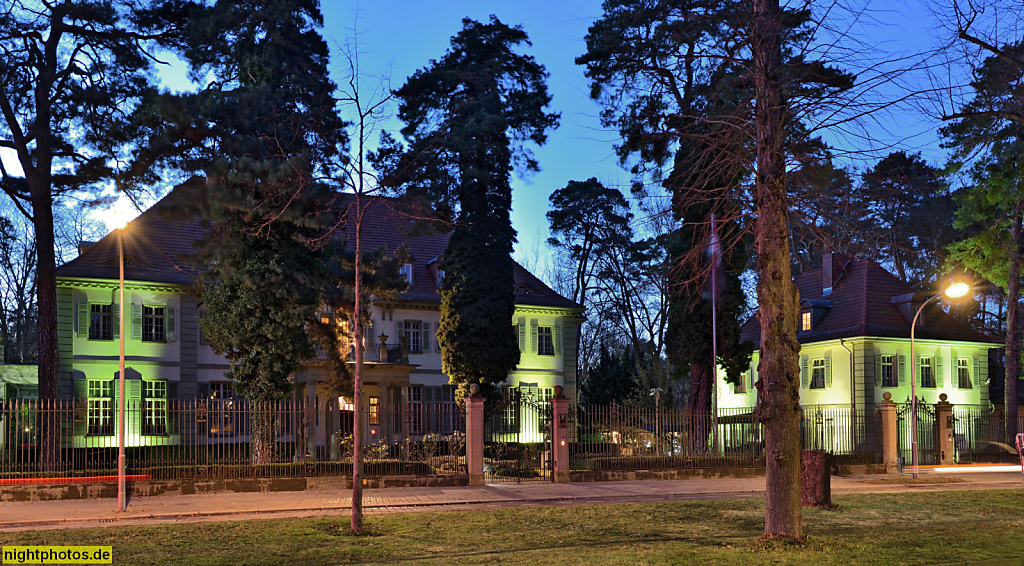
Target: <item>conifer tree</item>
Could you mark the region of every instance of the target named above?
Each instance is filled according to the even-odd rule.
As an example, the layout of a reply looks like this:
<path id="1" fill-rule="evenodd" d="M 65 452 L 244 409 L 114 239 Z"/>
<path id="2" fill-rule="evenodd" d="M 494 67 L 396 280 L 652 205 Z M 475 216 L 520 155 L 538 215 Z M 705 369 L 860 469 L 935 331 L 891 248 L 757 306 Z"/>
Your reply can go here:
<path id="1" fill-rule="evenodd" d="M 229 376 L 242 396 L 257 404 L 252 423 L 252 463 L 266 463 L 273 457 L 274 423 L 258 405 L 279 400 L 292 387 L 287 377 L 314 353 L 310 330 L 318 326 L 322 306 L 339 316 L 344 302 L 332 300 L 330 278 L 338 276 L 338 242 L 325 237 L 337 217 L 324 207 L 335 198 L 333 192 L 316 183 L 331 156 L 345 145 L 345 133 L 332 96 L 336 87 L 327 75 L 328 48 L 316 29 L 323 24 L 317 0 L 221 1 L 211 4 L 182 4 L 189 17 L 182 44 L 172 45 L 189 63 L 193 79 L 203 82 L 198 93 L 151 93 L 136 118 L 150 131 L 149 143 L 133 164 L 133 182 L 151 182 L 167 168 L 207 175 L 206 192 L 187 205 L 184 214 L 202 213 L 213 226 L 198 255 L 204 269 L 201 283 L 209 309 L 202 325 L 213 347 L 233 361 Z"/>
<path id="2" fill-rule="evenodd" d="M 519 361 L 519 348 L 511 323 L 514 310 L 512 247 L 516 237 L 510 221 L 511 196 L 510 173 L 515 167 L 526 172 L 540 168 L 525 143 L 544 144 L 547 131 L 557 125 L 559 115 L 543 111 L 550 101 L 544 67 L 529 56 L 515 52 L 516 47 L 531 44 L 521 27 L 509 27 L 493 16 L 487 24 L 464 18 L 462 30 L 451 39 L 451 46 L 444 56 L 411 76 L 395 94 L 400 101 L 399 116 L 407 126 L 401 131 L 409 147 L 387 167 L 393 184 L 404 186 L 409 197 L 428 201 L 439 215 L 455 222 L 442 266 L 445 275 L 441 285 L 441 316 L 437 337 L 442 350 L 442 368 L 464 395 L 470 382 L 490 386 L 503 381 Z M 399 151 L 392 145 L 392 156 Z"/>

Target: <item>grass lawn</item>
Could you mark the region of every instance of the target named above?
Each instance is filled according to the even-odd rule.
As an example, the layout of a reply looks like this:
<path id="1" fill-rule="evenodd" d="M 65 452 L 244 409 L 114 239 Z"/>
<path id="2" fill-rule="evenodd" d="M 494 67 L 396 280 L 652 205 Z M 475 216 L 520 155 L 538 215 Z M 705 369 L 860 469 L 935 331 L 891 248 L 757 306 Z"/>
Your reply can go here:
<path id="1" fill-rule="evenodd" d="M 0 534 L 3 545 L 112 545 L 115 564 L 230 564 L 449 563 L 607 564 L 688 563 L 711 564 L 934 564 L 1024 557 L 1024 490 L 1011 490 L 851 495 L 834 498 L 839 508 L 829 511 L 804 509 L 804 526 L 808 541 L 802 546 L 777 547 L 757 540 L 763 529 L 763 501 L 756 499 L 522 508 L 492 511 L 459 511 L 368 516 L 367 523 L 372 535 L 356 537 L 347 534 L 347 517 L 264 520 L 12 533 Z"/>

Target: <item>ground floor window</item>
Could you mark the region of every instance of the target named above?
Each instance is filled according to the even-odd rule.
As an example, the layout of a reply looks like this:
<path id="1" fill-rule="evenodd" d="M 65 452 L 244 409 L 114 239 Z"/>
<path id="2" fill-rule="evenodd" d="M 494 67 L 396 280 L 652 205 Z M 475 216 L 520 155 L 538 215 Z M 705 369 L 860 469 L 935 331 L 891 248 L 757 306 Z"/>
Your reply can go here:
<path id="1" fill-rule="evenodd" d="M 370 426 L 379 426 L 380 422 L 380 398 L 376 396 L 371 396 L 369 399 L 369 412 L 368 417 Z"/>
<path id="2" fill-rule="evenodd" d="M 113 380 L 88 380 L 87 422 L 88 428 L 87 434 L 93 436 L 110 436 L 114 434 L 113 391 Z"/>
<path id="3" fill-rule="evenodd" d="M 167 381 L 143 381 L 143 406 L 142 423 L 143 435 L 158 436 L 167 434 Z"/>
<path id="4" fill-rule="evenodd" d="M 238 421 L 244 417 L 240 412 L 240 401 L 236 399 L 231 382 L 210 382 L 209 417 L 210 434 L 223 435 L 233 435 L 239 433 Z"/>

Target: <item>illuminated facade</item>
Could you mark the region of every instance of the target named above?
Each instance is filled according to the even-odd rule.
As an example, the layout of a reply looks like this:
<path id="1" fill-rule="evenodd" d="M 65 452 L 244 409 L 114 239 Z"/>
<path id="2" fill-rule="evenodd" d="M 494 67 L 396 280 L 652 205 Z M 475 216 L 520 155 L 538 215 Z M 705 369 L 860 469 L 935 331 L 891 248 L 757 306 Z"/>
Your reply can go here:
<path id="1" fill-rule="evenodd" d="M 75 424 L 75 446 L 116 446 L 118 348 L 122 333 L 126 341 L 126 398 L 133 409 L 127 425 L 131 445 L 173 444 L 182 441 L 167 432 L 168 403 L 176 400 L 211 399 L 211 424 L 219 433 L 245 426 L 214 413 L 213 407 L 228 407 L 237 400 L 225 375 L 229 362 L 205 343 L 198 326 L 205 309 L 192 284 L 193 270 L 187 260 L 205 231 L 198 220 L 178 221 L 168 212 L 177 198 L 187 198 L 188 184 L 181 186 L 129 224 L 125 231 L 126 329 L 119 328 L 117 237 L 113 233 L 81 250 L 79 257 L 58 269 L 58 338 L 60 350 L 59 396 L 79 400 L 86 409 L 86 418 Z M 363 407 L 370 429 L 402 428 L 407 435 L 452 432 L 458 423 L 453 391 L 441 369 L 441 357 L 436 338 L 440 298 L 436 290 L 443 274 L 437 270 L 449 236 L 445 234 L 409 238 L 401 233 L 403 219 L 378 200 L 368 211 L 364 228 L 364 249 L 408 247 L 412 259 L 403 272 L 410 282 L 409 290 L 390 301 L 374 300 L 366 333 Z M 569 395 L 576 395 L 576 347 L 583 308 L 557 294 L 522 267 L 515 265 L 516 311 L 511 324 L 516 325 L 522 353 L 521 363 L 509 376 L 507 386 L 548 391 L 561 384 Z M 321 407 L 334 403 L 342 410 L 354 408 L 325 388 L 326 368 L 314 361 L 296 373 L 292 399 L 307 399 Z M 379 417 L 379 412 L 400 404 L 407 408 L 401 421 Z"/>
<path id="2" fill-rule="evenodd" d="M 916 381 L 916 395 L 925 405 L 935 405 L 943 392 L 954 406 L 989 406 L 989 350 L 1001 346 L 999 342 L 962 325 L 933 303 L 926 306 L 916 326 L 914 357 L 910 351 L 910 325 L 915 313 L 928 296 L 912 293 L 908 286 L 870 260 L 852 260 L 834 253 L 825 257 L 823 269 L 802 274 L 795 281 L 801 296 L 800 340 L 800 402 L 806 414 L 817 409 L 828 410 L 833 420 L 822 419 L 818 447 L 840 453 L 839 445 L 850 446 L 848 426 L 857 419 L 845 415 L 851 412 L 871 418 L 885 391 L 898 403 L 909 401 L 911 394 L 911 363 Z M 753 408 L 757 405 L 758 354 L 756 350 L 739 386 L 726 383 L 720 370 L 718 377 L 719 408 L 727 409 Z M 760 327 L 755 317 L 742 326 L 741 337 L 759 345 Z"/>

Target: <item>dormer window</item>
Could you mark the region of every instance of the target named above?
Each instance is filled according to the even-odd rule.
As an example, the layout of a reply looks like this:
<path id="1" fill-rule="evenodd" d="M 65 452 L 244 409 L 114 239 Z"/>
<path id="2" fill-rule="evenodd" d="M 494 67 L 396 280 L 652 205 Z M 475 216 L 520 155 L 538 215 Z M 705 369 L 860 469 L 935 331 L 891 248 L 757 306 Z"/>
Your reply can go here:
<path id="1" fill-rule="evenodd" d="M 514 287 L 514 294 L 528 295 L 531 294 L 531 289 L 527 285 L 523 284 L 519 284 Z"/>
<path id="2" fill-rule="evenodd" d="M 412 263 L 405 263 L 400 269 L 400 273 L 405 279 L 409 285 L 413 285 L 413 280 Z"/>
<path id="3" fill-rule="evenodd" d="M 437 279 L 436 284 L 439 288 L 440 287 L 442 283 L 445 276 L 445 273 L 443 269 L 438 269 L 437 272 Z"/>
<path id="4" fill-rule="evenodd" d="M 800 303 L 801 307 L 800 324 L 799 332 L 809 332 L 819 325 L 826 314 L 831 307 L 831 301 L 820 299 L 802 299 Z"/>

